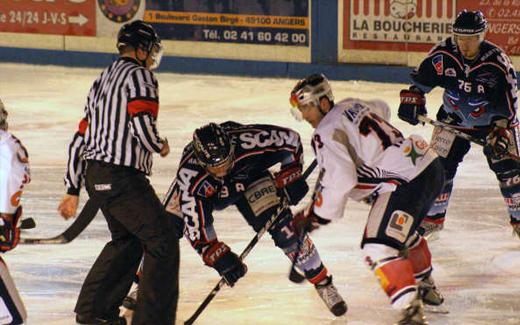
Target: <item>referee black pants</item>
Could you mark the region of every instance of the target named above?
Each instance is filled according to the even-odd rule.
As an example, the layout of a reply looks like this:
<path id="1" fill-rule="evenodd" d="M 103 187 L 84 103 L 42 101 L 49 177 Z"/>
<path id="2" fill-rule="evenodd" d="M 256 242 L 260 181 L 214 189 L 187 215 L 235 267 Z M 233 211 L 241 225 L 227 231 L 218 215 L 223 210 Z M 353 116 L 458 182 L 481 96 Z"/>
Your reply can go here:
<path id="1" fill-rule="evenodd" d="M 130 288 L 143 255 L 144 254 L 143 274 L 140 278 L 137 306 L 133 316 L 132 325 L 171 325 L 175 323 L 178 294 L 179 246 L 177 234 L 182 231 L 174 218 L 165 211 L 153 188 L 144 174 L 132 168 L 117 166 L 89 160 L 86 172 L 86 188 L 90 197 L 100 206 L 108 224 L 112 239 L 104 248 L 92 267 L 83 284 L 75 309 L 75 313 L 106 319 L 116 319 L 123 300 Z"/>

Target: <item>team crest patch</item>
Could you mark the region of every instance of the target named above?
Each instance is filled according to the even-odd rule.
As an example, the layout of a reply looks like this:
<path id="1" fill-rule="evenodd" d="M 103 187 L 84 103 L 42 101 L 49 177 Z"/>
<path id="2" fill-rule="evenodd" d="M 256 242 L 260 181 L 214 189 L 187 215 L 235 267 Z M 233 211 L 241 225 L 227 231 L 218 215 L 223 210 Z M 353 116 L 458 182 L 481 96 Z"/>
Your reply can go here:
<path id="1" fill-rule="evenodd" d="M 138 10 L 140 5 L 141 0 L 98 0 L 98 4 L 100 9 L 107 18 L 114 22 L 121 23 L 126 22 L 130 20 L 134 17 Z"/>
<path id="2" fill-rule="evenodd" d="M 197 193 L 200 197 L 201 196 L 208 198 L 214 195 L 216 191 L 214 187 L 206 180 L 201 185 Z"/>
<path id="3" fill-rule="evenodd" d="M 432 63 L 436 71 L 437 75 L 443 75 L 444 68 L 443 67 L 443 57 L 442 55 L 438 55 L 434 57 L 433 56 Z"/>
<path id="4" fill-rule="evenodd" d="M 400 242 L 405 242 L 407 238 L 414 221 L 413 217 L 409 214 L 405 212 L 400 210 L 395 210 L 392 215 L 385 231 L 385 234 L 390 237 L 394 238 Z"/>
<path id="5" fill-rule="evenodd" d="M 456 77 L 456 72 L 454 68 L 447 68 L 444 73 L 445 73 L 446 76 L 451 77 Z"/>

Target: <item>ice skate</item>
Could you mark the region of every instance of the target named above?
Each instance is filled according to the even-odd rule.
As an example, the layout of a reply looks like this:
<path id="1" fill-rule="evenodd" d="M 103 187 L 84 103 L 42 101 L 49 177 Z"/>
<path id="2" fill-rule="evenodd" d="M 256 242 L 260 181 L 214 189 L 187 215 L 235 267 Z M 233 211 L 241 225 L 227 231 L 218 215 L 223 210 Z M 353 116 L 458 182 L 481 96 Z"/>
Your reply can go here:
<path id="1" fill-rule="evenodd" d="M 439 239 L 439 235 L 440 231 L 444 228 L 444 224 L 442 223 L 437 223 L 425 220 L 423 220 L 419 228 L 419 233 L 429 241 L 433 241 Z"/>
<path id="2" fill-rule="evenodd" d="M 444 298 L 439 289 L 437 288 L 431 275 L 430 275 L 419 282 L 419 295 L 422 300 L 424 304 L 428 305 L 437 306 L 441 305 L 444 301 Z"/>
<path id="3" fill-rule="evenodd" d="M 292 267 L 290 271 L 289 277 L 288 277 L 291 282 L 299 284 L 303 282 L 306 279 L 305 276 L 301 273 L 302 272 L 295 267 Z"/>
<path id="4" fill-rule="evenodd" d="M 129 310 L 135 310 L 136 305 L 137 301 L 138 287 L 137 287 L 133 290 L 124 298 L 123 303 L 123 307 L 127 308 Z"/>
<path id="5" fill-rule="evenodd" d="M 401 318 L 395 325 L 427 325 L 428 323 L 424 314 L 424 307 L 420 298 L 415 298 L 402 312 Z"/>
<path id="6" fill-rule="evenodd" d="M 332 276 L 328 276 L 325 280 L 321 281 L 325 283 L 315 285 L 316 290 L 317 290 L 319 295 L 322 299 L 328 308 L 335 316 L 339 316 L 344 315 L 347 311 L 347 306 L 345 302 L 332 282 Z"/>
<path id="7" fill-rule="evenodd" d="M 516 224 L 512 224 L 513 234 L 513 236 L 516 236 L 520 238 L 520 223 L 514 223 Z"/>

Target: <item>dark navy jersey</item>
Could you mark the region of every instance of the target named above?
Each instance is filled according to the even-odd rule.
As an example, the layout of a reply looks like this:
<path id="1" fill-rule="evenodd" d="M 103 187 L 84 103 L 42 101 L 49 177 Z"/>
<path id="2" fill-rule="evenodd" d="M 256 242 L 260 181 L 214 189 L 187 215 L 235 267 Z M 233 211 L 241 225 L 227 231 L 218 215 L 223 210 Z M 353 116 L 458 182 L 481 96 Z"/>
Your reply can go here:
<path id="1" fill-rule="evenodd" d="M 470 61 L 464 58 L 458 49 L 453 38 L 449 37 L 432 48 L 430 52 L 417 69 L 413 71 L 411 75 L 414 85 L 427 93 L 437 86 L 444 88 L 443 101 L 443 110 L 451 116 L 457 125 L 466 128 L 483 127 L 488 126 L 495 120 L 505 118 L 512 123 L 516 123 L 517 98 L 517 82 L 515 70 L 508 56 L 497 46 L 487 41 L 482 42 L 478 56 Z"/>
<path id="2" fill-rule="evenodd" d="M 226 122 L 220 125 L 228 132 L 234 146 L 234 164 L 229 173 L 223 178 L 217 178 L 208 173 L 198 162 L 194 154 L 191 142 L 184 149 L 174 185 L 173 196 L 177 203 L 186 225 L 186 236 L 192 245 L 200 253 L 203 247 L 217 238 L 213 227 L 213 211 L 223 209 L 235 203 L 249 184 L 265 173 L 271 167 L 279 162 L 283 166 L 298 161 L 303 163 L 303 150 L 299 134 L 293 130 L 276 126 L 255 124 L 251 125 L 243 125 L 233 122 Z"/>

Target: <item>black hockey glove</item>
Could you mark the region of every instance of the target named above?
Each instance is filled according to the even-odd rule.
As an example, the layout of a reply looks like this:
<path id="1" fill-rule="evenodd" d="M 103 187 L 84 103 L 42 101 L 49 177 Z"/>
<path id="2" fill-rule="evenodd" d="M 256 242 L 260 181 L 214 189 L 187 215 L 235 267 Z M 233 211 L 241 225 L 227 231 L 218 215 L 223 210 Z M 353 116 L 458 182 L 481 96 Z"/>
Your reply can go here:
<path id="1" fill-rule="evenodd" d="M 232 252 L 228 246 L 222 242 L 214 241 L 205 251 L 203 254 L 203 259 L 205 264 L 216 269 L 230 287 L 233 287 L 236 282 L 247 273 L 247 267 L 239 258 L 236 254 Z"/>
<path id="2" fill-rule="evenodd" d="M 305 196 L 309 189 L 308 185 L 302 177 L 302 165 L 299 163 L 293 163 L 283 167 L 280 171 L 274 174 L 275 184 L 278 189 L 283 190 L 285 194 L 288 199 L 290 205 L 295 205 Z"/>
<path id="3" fill-rule="evenodd" d="M 18 244 L 20 237 L 20 230 L 18 227 L 18 222 L 21 216 L 23 208 L 19 207 L 14 214 L 0 214 L 0 252 L 6 252 L 11 250 L 15 248 Z"/>
<path id="4" fill-rule="evenodd" d="M 423 92 L 415 86 L 411 86 L 410 89 L 405 89 L 401 90 L 400 95 L 400 105 L 398 111 L 398 117 L 403 120 L 413 125 L 419 124 L 418 115 L 426 115 L 427 113 L 425 106 L 425 97 Z"/>
<path id="5" fill-rule="evenodd" d="M 303 210 L 298 212 L 294 214 L 292 222 L 293 230 L 299 235 L 318 229 L 322 225 L 330 224 L 330 220 L 324 219 L 315 214 L 313 208 L 312 210 L 312 206 L 309 211 Z"/>
<path id="6" fill-rule="evenodd" d="M 500 159 L 509 152 L 509 146 L 513 137 L 512 133 L 508 128 L 508 121 L 504 119 L 496 121 L 491 132 L 487 135 L 486 140 L 486 144 L 484 147 L 484 154 L 494 159 Z"/>

